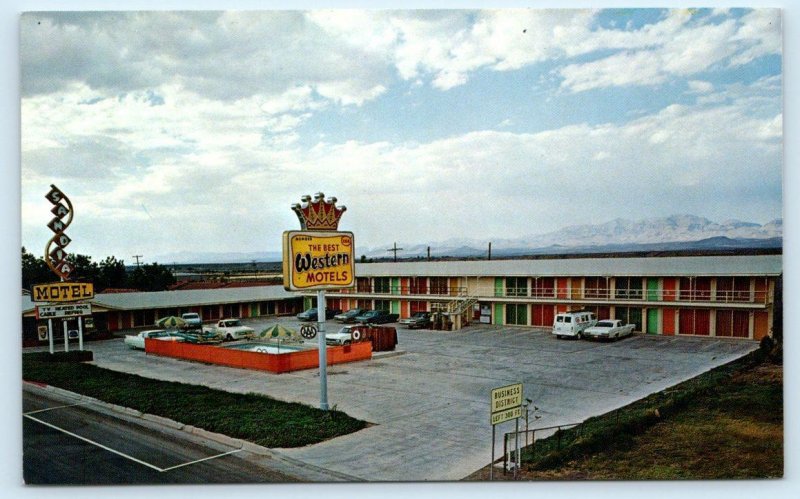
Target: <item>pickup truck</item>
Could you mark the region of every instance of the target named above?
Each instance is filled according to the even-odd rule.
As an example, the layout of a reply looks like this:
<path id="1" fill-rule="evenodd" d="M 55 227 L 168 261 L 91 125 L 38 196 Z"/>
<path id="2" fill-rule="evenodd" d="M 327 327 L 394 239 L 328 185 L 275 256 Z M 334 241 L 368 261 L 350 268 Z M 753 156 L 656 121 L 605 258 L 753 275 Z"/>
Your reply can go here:
<path id="1" fill-rule="evenodd" d="M 584 330 L 582 333 L 584 337 L 595 338 L 608 339 L 624 337 L 632 334 L 635 326 L 634 324 L 623 324 L 621 320 L 600 320 L 595 325 Z"/>
<path id="2" fill-rule="evenodd" d="M 378 324 L 396 322 L 399 316 L 398 314 L 391 314 L 385 310 L 371 310 L 355 318 L 355 322 L 362 324 Z"/>
<path id="3" fill-rule="evenodd" d="M 226 340 L 230 341 L 235 339 L 250 338 L 255 335 L 255 329 L 242 325 L 239 319 L 228 318 L 230 319 L 220 319 L 214 327 L 203 327 L 203 333 L 214 333 Z"/>

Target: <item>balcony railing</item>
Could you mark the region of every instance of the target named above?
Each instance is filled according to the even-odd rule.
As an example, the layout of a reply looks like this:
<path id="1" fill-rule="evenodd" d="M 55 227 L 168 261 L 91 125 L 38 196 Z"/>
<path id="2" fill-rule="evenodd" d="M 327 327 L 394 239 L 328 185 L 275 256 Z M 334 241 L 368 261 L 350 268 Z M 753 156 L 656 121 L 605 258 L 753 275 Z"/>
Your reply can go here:
<path id="1" fill-rule="evenodd" d="M 427 297 L 435 297 L 439 296 L 458 297 L 470 296 L 478 298 L 528 298 L 548 300 L 582 300 L 595 302 L 629 300 L 683 302 L 745 303 L 764 304 L 769 303 L 769 295 L 766 290 L 750 291 L 735 291 L 717 290 L 713 292 L 708 290 L 619 289 L 611 290 L 607 288 L 509 288 L 501 289 L 489 286 L 472 289 L 462 286 L 430 287 L 408 286 L 362 286 L 340 290 L 336 293 L 388 296 L 397 295 Z"/>

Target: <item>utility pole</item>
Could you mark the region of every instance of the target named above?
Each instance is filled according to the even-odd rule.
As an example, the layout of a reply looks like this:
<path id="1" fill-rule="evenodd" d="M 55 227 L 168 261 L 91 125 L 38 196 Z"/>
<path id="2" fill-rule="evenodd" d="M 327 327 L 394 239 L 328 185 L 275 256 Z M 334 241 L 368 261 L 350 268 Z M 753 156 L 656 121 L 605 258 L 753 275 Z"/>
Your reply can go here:
<path id="1" fill-rule="evenodd" d="M 429 245 L 427 248 L 427 260 L 429 261 L 431 260 L 430 251 L 431 249 Z"/>
<path id="2" fill-rule="evenodd" d="M 394 262 L 397 262 L 397 252 L 403 250 L 403 248 L 398 248 L 396 242 L 395 242 L 393 246 L 394 247 L 386 250 L 386 251 L 395 253 L 394 254 Z"/>
<path id="3" fill-rule="evenodd" d="M 136 261 L 137 269 L 140 265 L 140 260 L 138 260 L 144 256 L 142 255 L 133 255 L 133 259 L 134 257 Z"/>
<path id="4" fill-rule="evenodd" d="M 488 260 L 491 260 L 491 250 L 492 244 L 490 241 L 488 244 Z"/>

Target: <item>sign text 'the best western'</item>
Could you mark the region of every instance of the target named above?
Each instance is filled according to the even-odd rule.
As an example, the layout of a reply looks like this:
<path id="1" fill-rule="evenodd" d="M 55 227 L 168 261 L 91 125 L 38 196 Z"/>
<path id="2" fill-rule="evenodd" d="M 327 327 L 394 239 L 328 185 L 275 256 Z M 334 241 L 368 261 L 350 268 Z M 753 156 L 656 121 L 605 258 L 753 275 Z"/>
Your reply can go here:
<path id="1" fill-rule="evenodd" d="M 353 236 L 352 232 L 314 231 L 286 231 L 283 236 L 283 265 L 284 287 L 288 290 L 332 289 L 352 287 L 355 282 L 354 253 Z"/>

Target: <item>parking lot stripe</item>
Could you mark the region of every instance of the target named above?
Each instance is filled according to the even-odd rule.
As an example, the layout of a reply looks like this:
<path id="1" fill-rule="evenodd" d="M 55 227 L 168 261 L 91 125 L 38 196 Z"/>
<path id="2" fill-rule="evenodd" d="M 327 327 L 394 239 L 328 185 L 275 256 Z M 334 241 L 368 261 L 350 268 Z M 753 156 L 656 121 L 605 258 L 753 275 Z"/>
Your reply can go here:
<path id="1" fill-rule="evenodd" d="M 182 467 L 213 459 L 214 459 L 235 453 L 239 452 L 243 449 L 237 449 L 230 451 L 216 455 L 177 465 L 160 470 L 160 471 L 164 472 L 173 470 Z"/>
<path id="2" fill-rule="evenodd" d="M 77 406 L 90 404 L 92 402 L 82 402 L 78 403 L 52 407 L 27 412 L 22 414 L 25 416 L 45 412 L 57 409 L 68 408 Z"/>
<path id="3" fill-rule="evenodd" d="M 94 441 L 81 436 L 59 427 L 36 418 L 28 414 L 23 414 L 23 416 L 46 426 L 88 443 L 132 461 L 160 472 L 163 472 L 164 470 L 154 465 L 140 460 L 121 452 Z"/>

